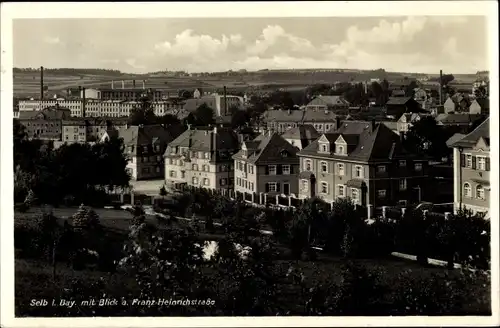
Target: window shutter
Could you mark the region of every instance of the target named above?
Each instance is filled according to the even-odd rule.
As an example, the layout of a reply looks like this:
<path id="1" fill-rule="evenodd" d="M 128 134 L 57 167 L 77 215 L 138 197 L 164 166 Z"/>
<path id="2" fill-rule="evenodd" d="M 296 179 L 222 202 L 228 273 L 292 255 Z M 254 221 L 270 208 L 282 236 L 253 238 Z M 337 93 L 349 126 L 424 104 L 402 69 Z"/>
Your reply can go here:
<path id="1" fill-rule="evenodd" d="M 476 156 L 472 156 L 472 169 L 476 169 Z"/>
<path id="2" fill-rule="evenodd" d="M 281 175 L 282 173 L 282 165 L 277 165 L 277 170 L 276 168 L 277 172 L 277 175 Z"/>
<path id="3" fill-rule="evenodd" d="M 276 191 L 279 193 L 281 190 L 280 191 L 281 183 L 276 183 Z"/>
<path id="4" fill-rule="evenodd" d="M 269 175 L 269 167 L 267 164 L 265 167 L 265 174 L 268 175 Z"/>
<path id="5" fill-rule="evenodd" d="M 465 154 L 461 154 L 460 157 L 460 165 L 461 167 L 465 167 Z"/>
<path id="6" fill-rule="evenodd" d="M 486 158 L 485 161 L 485 167 L 486 171 L 490 171 L 490 158 Z"/>
<path id="7" fill-rule="evenodd" d="M 269 191 L 269 184 L 267 183 L 265 183 L 265 192 L 268 193 Z"/>
<path id="8" fill-rule="evenodd" d="M 295 166 L 291 165 L 290 166 L 290 174 L 294 174 L 293 167 Z"/>

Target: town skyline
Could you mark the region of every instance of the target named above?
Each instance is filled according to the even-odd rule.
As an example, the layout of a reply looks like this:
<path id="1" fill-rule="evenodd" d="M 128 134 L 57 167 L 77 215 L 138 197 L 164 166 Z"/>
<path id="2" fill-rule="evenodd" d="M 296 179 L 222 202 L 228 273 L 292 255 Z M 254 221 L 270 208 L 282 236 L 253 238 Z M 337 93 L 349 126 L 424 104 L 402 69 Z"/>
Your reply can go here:
<path id="1" fill-rule="evenodd" d="M 457 74 L 473 74 L 488 68 L 487 43 L 487 19 L 483 16 L 406 16 L 400 17 L 265 18 L 215 18 L 93 19 L 17 19 L 13 21 L 14 51 L 14 67 L 87 68 L 113 69 L 128 73 L 141 74 L 158 71 L 212 72 L 245 70 L 254 71 L 265 69 L 352 69 L 367 70 L 382 69 L 395 72 L 408 72 L 408 67 L 412 67 L 412 73 L 435 74 L 441 70 Z M 38 49 L 36 58 L 28 49 L 34 46 Z M 459 46 L 462 39 L 467 39 L 467 47 Z M 41 53 L 44 59 L 43 63 L 39 61 Z"/>

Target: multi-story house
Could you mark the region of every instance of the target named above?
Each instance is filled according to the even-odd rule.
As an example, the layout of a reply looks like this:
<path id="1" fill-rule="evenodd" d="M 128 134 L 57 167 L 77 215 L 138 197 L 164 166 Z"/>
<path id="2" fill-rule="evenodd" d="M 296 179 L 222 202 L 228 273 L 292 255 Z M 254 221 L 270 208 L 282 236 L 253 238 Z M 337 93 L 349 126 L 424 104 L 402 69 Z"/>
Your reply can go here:
<path id="1" fill-rule="evenodd" d="M 163 155 L 169 144 L 171 142 L 181 134 L 184 128 L 180 126 L 147 125 L 141 126 L 129 126 L 117 130 L 118 137 L 123 139 L 125 147 L 125 151 L 128 157 L 129 161 L 127 165 L 127 169 L 133 180 L 159 179 L 163 179 L 165 167 Z"/>
<path id="2" fill-rule="evenodd" d="M 408 153 L 403 149 L 400 137 L 381 122 L 344 121 L 340 127 L 323 135 L 298 153 L 301 165 L 299 188 L 299 198 L 305 198 L 317 196 L 330 203 L 339 198 L 351 197 L 352 201 L 360 205 L 376 207 L 420 202 L 427 191 L 428 171 L 428 160 Z"/>
<path id="3" fill-rule="evenodd" d="M 400 117 L 396 123 L 397 124 L 397 128 L 396 130 L 398 134 L 405 133 L 407 133 L 415 122 L 417 122 L 424 117 L 429 116 L 431 115 L 427 113 L 405 113 Z"/>
<path id="4" fill-rule="evenodd" d="M 69 109 L 56 106 L 55 107 L 37 111 L 19 111 L 19 121 L 25 128 L 28 138 L 32 138 L 57 141 L 62 139 L 62 121 L 71 118 L 71 112 Z"/>
<path id="5" fill-rule="evenodd" d="M 490 203 L 490 173 L 491 169 L 490 158 L 490 146 L 489 117 L 474 130 L 453 144 L 453 164 L 454 186 L 454 209 L 466 208 L 475 212 L 482 212 L 488 214 Z"/>
<path id="6" fill-rule="evenodd" d="M 187 130 L 170 143 L 164 154 L 165 162 L 165 185 L 170 189 L 176 189 L 182 185 L 186 185 L 214 190 L 218 189 L 227 190 L 233 190 L 234 180 L 233 161 L 231 156 L 239 150 L 239 142 L 237 134 L 230 128 L 215 127 L 207 130 L 192 129 L 189 126 Z"/>
<path id="7" fill-rule="evenodd" d="M 407 113 L 416 113 L 421 111 L 419 103 L 411 97 L 391 97 L 385 105 L 386 109 L 386 115 L 394 117 L 394 118 L 401 117 L 402 114 Z"/>
<path id="8" fill-rule="evenodd" d="M 321 110 L 328 110 L 333 111 L 341 109 L 345 110 L 349 108 L 349 102 L 344 99 L 343 97 L 339 96 L 317 96 L 307 104 L 306 107 L 307 110 L 314 110 L 312 109 Z"/>
<path id="9" fill-rule="evenodd" d="M 285 132 L 281 136 L 293 146 L 300 150 L 306 147 L 315 140 L 321 136 L 316 129 L 311 125 L 301 125 L 290 129 Z"/>
<path id="10" fill-rule="evenodd" d="M 339 116 L 330 110 L 307 109 L 305 110 L 272 110 L 264 112 L 262 119 L 268 129 L 279 133 L 283 133 L 290 129 L 303 125 L 311 125 L 320 133 L 326 132 L 334 126 L 336 121 Z"/>
<path id="11" fill-rule="evenodd" d="M 230 109 L 235 108 L 241 109 L 244 103 L 243 97 L 232 95 L 228 95 L 224 96 L 217 93 L 213 93 L 213 94 L 201 96 L 200 98 L 194 98 L 186 100 L 183 106 L 184 109 L 191 112 L 195 111 L 198 107 L 204 104 L 213 109 L 215 116 L 223 116 L 230 115 Z"/>
<path id="12" fill-rule="evenodd" d="M 20 100 L 18 104 L 19 107 L 19 111 L 39 111 L 48 108 L 53 108 L 54 106 L 58 106 L 61 108 L 66 108 L 70 110 L 72 116 L 77 117 L 81 117 L 83 113 L 83 100 L 51 99 L 45 100 Z"/>
<path id="13" fill-rule="evenodd" d="M 100 95 L 100 100 L 110 100 L 133 101 L 138 101 L 146 94 L 154 101 L 159 101 L 162 99 L 163 95 L 160 90 L 148 89 L 147 90 L 143 84 L 143 89 L 139 88 L 105 88 L 99 89 Z"/>
<path id="14" fill-rule="evenodd" d="M 109 120 L 105 118 L 90 117 L 88 118 L 73 118 L 62 121 L 62 143 L 72 143 L 77 142 L 81 143 L 86 142 L 96 142 L 102 139 L 104 135 L 111 128 L 115 129 L 124 128 L 126 124 L 123 120 L 117 119 L 113 120 Z"/>
<path id="15" fill-rule="evenodd" d="M 298 150 L 277 133 L 271 132 L 260 135 L 250 141 L 243 142 L 241 150 L 233 156 L 234 164 L 235 191 L 248 194 L 252 194 L 265 193 L 269 196 L 298 194 L 299 159 L 296 155 Z"/>

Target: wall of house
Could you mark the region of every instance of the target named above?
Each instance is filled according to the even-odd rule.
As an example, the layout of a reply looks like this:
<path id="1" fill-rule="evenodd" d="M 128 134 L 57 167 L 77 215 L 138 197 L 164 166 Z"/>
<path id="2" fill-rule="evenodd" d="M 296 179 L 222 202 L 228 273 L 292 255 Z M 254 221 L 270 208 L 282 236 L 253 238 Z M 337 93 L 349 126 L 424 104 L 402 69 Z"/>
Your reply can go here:
<path id="1" fill-rule="evenodd" d="M 256 186 L 257 184 L 256 192 L 261 192 L 265 193 L 266 191 L 266 183 L 275 182 L 279 187 L 279 192 L 267 192 L 269 196 L 279 195 L 283 194 L 284 190 L 284 184 L 289 184 L 290 191 L 289 194 L 298 195 L 298 183 L 299 165 L 295 164 L 290 164 L 291 168 L 291 174 L 286 175 L 282 174 L 271 175 L 267 174 L 267 165 L 261 165 L 257 166 L 257 175 Z M 278 165 L 285 165 L 280 163 L 275 164 Z"/>
<path id="2" fill-rule="evenodd" d="M 49 140 L 61 140 L 61 120 L 49 120 L 37 119 L 31 120 L 20 120 L 20 123 L 26 128 L 26 132 L 29 138 L 35 138 Z"/>
<path id="3" fill-rule="evenodd" d="M 87 137 L 85 121 L 84 123 L 83 121 L 81 125 L 64 125 L 62 131 L 62 141 L 65 142 L 71 143 L 78 142 L 85 142 L 87 141 Z"/>

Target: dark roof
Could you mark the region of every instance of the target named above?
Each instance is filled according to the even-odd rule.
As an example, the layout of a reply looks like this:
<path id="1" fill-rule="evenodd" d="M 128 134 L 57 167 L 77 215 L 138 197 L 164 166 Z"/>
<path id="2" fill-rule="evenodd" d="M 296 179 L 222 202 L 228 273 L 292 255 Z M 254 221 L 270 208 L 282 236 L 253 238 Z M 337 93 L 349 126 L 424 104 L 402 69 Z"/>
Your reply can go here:
<path id="1" fill-rule="evenodd" d="M 390 97 L 386 105 L 405 105 L 409 100 L 410 102 L 411 97 Z"/>
<path id="2" fill-rule="evenodd" d="M 476 98 L 475 101 L 477 102 L 481 109 L 489 109 L 489 104 L 490 106 L 489 99 L 490 98 Z"/>
<path id="3" fill-rule="evenodd" d="M 439 123 L 444 124 L 468 124 L 473 122 L 480 118 L 481 118 L 481 114 L 456 113 L 455 113 L 453 114 L 440 114 L 436 117 L 436 121 Z"/>
<path id="4" fill-rule="evenodd" d="M 70 109 L 59 107 L 50 107 L 44 109 L 40 111 L 19 111 L 19 120 L 33 120 L 37 119 L 52 120 L 57 120 L 68 119 L 71 117 L 71 113 Z"/>
<path id="5" fill-rule="evenodd" d="M 195 151 L 212 151 L 216 149 L 219 150 L 226 150 L 226 151 L 239 149 L 239 142 L 237 134 L 231 129 L 218 127 L 216 131 L 213 130 L 189 129 L 185 131 L 172 141 L 169 145 L 173 147 L 185 147 Z M 215 139 L 210 139 L 214 134 L 215 132 Z M 212 141 L 215 140 L 215 143 Z"/>
<path id="6" fill-rule="evenodd" d="M 128 146 L 136 146 L 152 144 L 158 143 L 164 143 L 168 144 L 177 137 L 183 131 L 183 127 L 179 125 L 163 126 L 165 125 L 145 125 L 143 126 L 131 126 L 124 128 L 118 129 L 118 136 L 123 139 L 124 144 Z M 134 147 L 134 154 L 136 150 L 136 147 Z"/>
<path id="7" fill-rule="evenodd" d="M 446 145 L 449 147 L 453 147 L 454 144 L 458 141 L 464 138 L 465 136 L 465 135 L 460 133 L 456 133 L 446 141 Z"/>
<path id="8" fill-rule="evenodd" d="M 247 148 L 248 155 L 246 158 L 243 156 L 244 152 L 242 149 L 232 157 L 235 159 L 243 160 L 254 164 L 275 162 L 298 163 L 299 160 L 297 156 L 298 149 L 285 140 L 283 137 L 276 133 L 266 134 L 267 135 L 262 134 L 258 136 L 253 140 L 249 142 L 245 142 L 244 144 Z M 283 155 L 284 152 L 286 156 Z"/>
<path id="9" fill-rule="evenodd" d="M 320 135 L 314 127 L 315 126 L 307 124 L 305 125 L 300 125 L 297 127 L 289 129 L 281 135 L 285 139 L 304 140 L 316 140 Z"/>
<path id="10" fill-rule="evenodd" d="M 366 162 L 373 161 L 388 160 L 394 158 L 406 158 L 412 155 L 403 150 L 400 137 L 385 125 L 382 123 L 377 123 L 357 121 L 344 122 L 338 131 L 331 130 L 324 135 L 329 142 L 331 152 L 328 154 L 322 154 L 318 153 L 318 139 L 298 153 L 302 156 L 312 155 L 326 158 L 361 161 Z M 335 142 L 341 135 L 348 145 L 348 156 L 334 155 Z"/>
<path id="11" fill-rule="evenodd" d="M 317 96 L 313 100 L 312 99 L 310 103 L 316 101 L 314 100 L 319 100 L 323 102 L 327 105 L 334 106 L 339 105 L 339 101 L 341 104 L 342 105 L 349 105 L 349 101 L 348 103 L 342 96 Z"/>
<path id="12" fill-rule="evenodd" d="M 207 95 L 202 97 L 198 99 L 198 98 L 187 99 L 183 105 L 183 109 L 188 111 L 190 112 L 194 112 L 197 108 L 203 104 L 205 104 L 209 107 L 213 109 L 215 111 L 216 102 L 215 97 L 211 95 Z"/>
<path id="13" fill-rule="evenodd" d="M 453 147 L 471 147 L 475 145 L 478 141 L 480 138 L 484 138 L 487 143 L 489 144 L 490 135 L 489 130 L 489 118 L 486 119 L 486 120 L 477 127 L 470 133 L 463 138 L 453 144 Z"/>
<path id="14" fill-rule="evenodd" d="M 272 110 L 266 111 L 263 115 L 263 120 L 267 122 L 293 122 L 297 123 L 310 122 L 331 122 L 335 121 L 338 115 L 334 112 L 329 110 L 317 110 L 307 109 L 305 110 Z"/>

